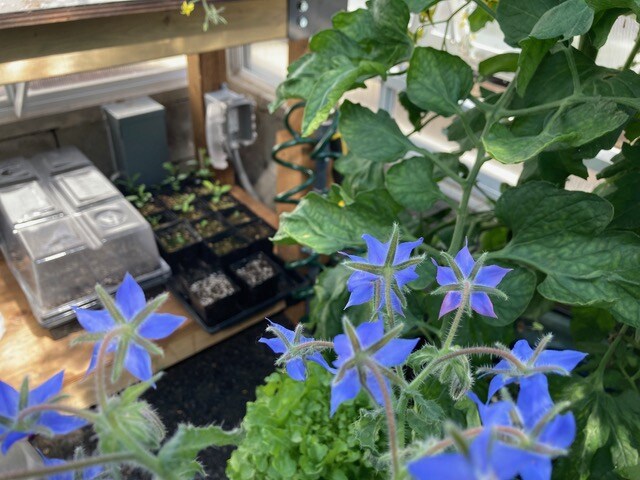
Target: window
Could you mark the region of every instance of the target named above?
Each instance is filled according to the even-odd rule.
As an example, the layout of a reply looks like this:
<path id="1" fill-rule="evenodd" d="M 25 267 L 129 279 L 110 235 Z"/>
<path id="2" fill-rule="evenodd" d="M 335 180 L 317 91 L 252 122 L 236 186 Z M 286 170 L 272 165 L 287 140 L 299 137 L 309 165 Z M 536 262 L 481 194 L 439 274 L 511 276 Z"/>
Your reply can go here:
<path id="1" fill-rule="evenodd" d="M 186 56 L 176 56 L 137 64 L 39 80 L 23 84 L 0 86 L 0 124 L 6 124 L 19 119 L 63 112 L 102 104 L 125 98 L 150 94 L 187 87 Z"/>

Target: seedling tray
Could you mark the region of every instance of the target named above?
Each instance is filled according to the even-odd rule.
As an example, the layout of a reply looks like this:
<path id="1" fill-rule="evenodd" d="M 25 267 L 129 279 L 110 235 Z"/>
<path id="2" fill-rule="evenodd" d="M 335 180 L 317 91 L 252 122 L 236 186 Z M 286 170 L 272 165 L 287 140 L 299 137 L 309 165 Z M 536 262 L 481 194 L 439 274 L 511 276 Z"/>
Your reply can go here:
<path id="1" fill-rule="evenodd" d="M 282 271 L 279 277 L 278 286 L 275 294 L 267 299 L 254 304 L 246 304 L 238 305 L 239 309 L 239 313 L 229 316 L 217 318 L 212 322 L 202 318 L 195 310 L 192 306 L 189 297 L 189 293 L 184 286 L 177 275 L 172 276 L 167 286 L 182 303 L 193 319 L 206 331 L 212 334 L 241 322 L 261 312 L 282 300 L 291 300 L 294 292 L 309 285 L 309 280 L 294 271 L 284 269 L 284 262 L 278 257 L 272 254 L 266 254 L 270 260 L 274 262 Z M 230 276 L 228 271 L 224 271 Z M 213 269 L 217 268 L 212 266 Z"/>

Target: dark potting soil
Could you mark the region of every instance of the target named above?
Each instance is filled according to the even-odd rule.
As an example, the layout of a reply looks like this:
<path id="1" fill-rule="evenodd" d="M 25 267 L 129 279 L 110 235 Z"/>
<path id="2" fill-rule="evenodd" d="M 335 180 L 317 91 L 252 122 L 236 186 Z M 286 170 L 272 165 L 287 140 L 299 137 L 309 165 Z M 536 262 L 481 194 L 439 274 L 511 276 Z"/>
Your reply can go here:
<path id="1" fill-rule="evenodd" d="M 190 423 L 196 425 L 205 425 L 213 423 L 229 428 L 239 425 L 246 411 L 246 403 L 255 400 L 255 390 L 274 369 L 275 357 L 271 351 L 257 341 L 264 333 L 267 324 L 263 321 L 212 347 L 166 370 L 156 389 L 148 391 L 143 398 L 155 408 L 167 427 L 167 437 L 171 436 L 179 423 Z M 37 438 L 33 442 L 49 458 L 71 458 L 76 447 L 83 446 L 89 453 L 96 447 L 93 432 L 89 427 L 55 439 Z M 206 479 L 222 480 L 227 478 L 224 472 L 233 447 L 211 447 L 201 452 L 199 458 L 207 473 Z M 148 480 L 150 476 L 126 467 L 123 471 L 123 477 L 132 480 Z M 277 315 L 271 319 L 291 329 L 290 322 L 282 315 Z"/>
<path id="2" fill-rule="evenodd" d="M 266 281 L 273 277 L 276 273 L 274 269 L 267 259 L 263 255 L 259 255 L 255 259 L 251 260 L 235 271 L 236 275 L 246 282 L 251 288 L 262 284 Z"/>
<path id="3" fill-rule="evenodd" d="M 210 238 L 224 231 L 228 228 L 224 224 L 216 219 L 210 218 L 206 218 L 194 224 L 195 230 L 199 233 L 201 237 L 206 238 Z"/>
<path id="4" fill-rule="evenodd" d="M 238 237 L 234 236 L 230 236 L 215 242 L 211 242 L 208 244 L 213 251 L 217 256 L 223 256 L 228 254 L 236 250 L 247 247 L 248 243 L 242 239 Z"/>
<path id="5" fill-rule="evenodd" d="M 190 287 L 190 292 L 198 298 L 203 306 L 208 306 L 213 304 L 217 301 L 227 297 L 237 291 L 236 287 L 231 282 L 227 277 L 227 276 L 221 273 L 214 273 L 209 275 L 205 278 L 194 283 Z"/>

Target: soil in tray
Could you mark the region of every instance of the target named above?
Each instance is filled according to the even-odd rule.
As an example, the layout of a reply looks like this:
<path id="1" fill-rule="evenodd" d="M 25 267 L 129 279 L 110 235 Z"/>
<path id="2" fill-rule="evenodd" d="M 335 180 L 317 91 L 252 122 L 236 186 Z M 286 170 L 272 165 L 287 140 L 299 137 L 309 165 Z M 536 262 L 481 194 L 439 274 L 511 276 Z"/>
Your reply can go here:
<path id="1" fill-rule="evenodd" d="M 179 218 L 185 220 L 192 221 L 196 221 L 206 216 L 207 212 L 202 208 L 196 204 L 191 206 L 188 210 L 176 210 L 174 209 L 173 213 Z"/>
<path id="2" fill-rule="evenodd" d="M 231 225 L 237 226 L 248 223 L 255 218 L 251 216 L 243 210 L 238 209 L 233 211 L 224 217 Z"/>
<path id="3" fill-rule="evenodd" d="M 186 248 L 195 244 L 200 240 L 195 233 L 190 229 L 188 224 L 184 223 L 180 223 L 156 233 L 159 242 L 165 252 L 170 253 L 174 253 Z"/>
<path id="4" fill-rule="evenodd" d="M 146 215 L 145 218 L 149 223 L 154 231 L 165 227 L 176 221 L 176 217 L 169 211 L 165 210 L 154 214 Z"/>
<path id="5" fill-rule="evenodd" d="M 224 195 L 217 201 L 212 198 L 205 199 L 206 204 L 209 209 L 213 211 L 220 211 L 232 209 L 238 207 L 238 202 L 230 195 Z"/>
<path id="6" fill-rule="evenodd" d="M 142 215 L 146 217 L 153 215 L 156 215 L 160 213 L 164 210 L 164 205 L 158 200 L 154 200 L 147 203 L 142 207 L 139 210 Z"/>
<path id="7" fill-rule="evenodd" d="M 246 240 L 235 235 L 231 235 L 214 242 L 208 242 L 207 244 L 211 250 L 212 250 L 216 257 L 224 257 L 236 251 L 240 251 L 248 247 L 249 245 Z"/>
<path id="8" fill-rule="evenodd" d="M 226 319 L 238 312 L 238 308 L 235 302 L 239 289 L 225 274 L 220 271 L 214 271 L 206 277 L 191 284 L 189 288 L 189 295 L 193 306 L 207 324 L 212 324 Z"/>
<path id="9" fill-rule="evenodd" d="M 211 238 L 226 231 L 229 228 L 219 220 L 213 217 L 207 217 L 192 224 L 194 228 L 202 238 Z"/>
<path id="10" fill-rule="evenodd" d="M 249 257 L 230 266 L 231 272 L 241 283 L 245 285 L 248 291 L 250 301 L 257 303 L 262 301 L 276 293 L 278 285 L 279 271 L 275 264 L 262 253 L 258 253 Z"/>
<path id="11" fill-rule="evenodd" d="M 177 192 L 170 194 L 163 194 L 158 197 L 167 208 L 173 210 L 177 205 L 181 205 L 190 197 L 190 193 L 183 193 Z"/>
<path id="12" fill-rule="evenodd" d="M 256 222 L 251 224 L 243 226 L 237 230 L 239 234 L 253 242 L 263 240 L 267 240 L 274 235 L 274 231 L 268 226 L 261 222 Z"/>

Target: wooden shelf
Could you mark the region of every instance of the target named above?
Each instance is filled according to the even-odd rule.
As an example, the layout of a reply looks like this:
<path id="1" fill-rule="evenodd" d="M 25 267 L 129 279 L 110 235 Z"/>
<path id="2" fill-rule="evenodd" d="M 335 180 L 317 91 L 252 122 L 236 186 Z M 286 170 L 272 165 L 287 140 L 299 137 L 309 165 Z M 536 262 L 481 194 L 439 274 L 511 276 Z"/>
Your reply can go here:
<path id="1" fill-rule="evenodd" d="M 85 376 L 91 354 L 93 344 L 83 344 L 71 347 L 69 343 L 82 332 L 75 332 L 60 340 L 55 340 L 37 322 L 31 313 L 28 303 L 18 284 L 9 270 L 4 260 L 0 257 L 0 310 L 6 323 L 6 333 L 0 340 L 0 379 L 18 389 L 24 376 L 29 376 L 31 385 L 39 384 L 61 370 L 65 370 L 64 393 L 71 396 L 65 402 L 74 406 L 85 407 L 95 404 L 93 376 Z M 222 341 L 269 316 L 286 309 L 285 301 L 280 301 L 268 309 L 234 326 L 212 335 L 208 334 L 194 321 L 190 319 L 172 336 L 159 343 L 165 351 L 164 357 L 154 357 L 154 371 L 162 370 Z M 231 193 L 272 226 L 276 226 L 277 218 L 276 214 L 235 186 Z M 189 317 L 179 300 L 171 296 L 161 311 Z M 110 393 L 114 393 L 133 383 L 134 379 L 125 372 L 121 382 L 110 389 Z"/>

